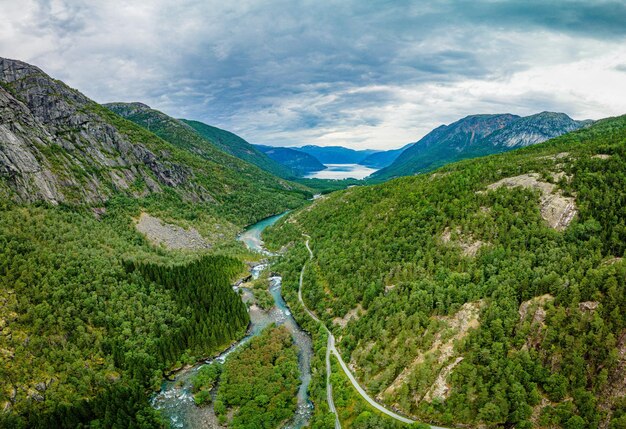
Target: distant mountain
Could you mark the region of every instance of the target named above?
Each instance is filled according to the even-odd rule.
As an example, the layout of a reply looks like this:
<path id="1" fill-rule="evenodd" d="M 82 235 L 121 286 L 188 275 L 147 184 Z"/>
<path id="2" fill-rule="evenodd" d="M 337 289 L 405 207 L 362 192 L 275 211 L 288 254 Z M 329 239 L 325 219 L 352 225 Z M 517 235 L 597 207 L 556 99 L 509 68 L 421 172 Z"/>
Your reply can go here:
<path id="1" fill-rule="evenodd" d="M 326 167 L 317 159 L 313 156 L 309 154 L 295 149 L 283 147 L 276 147 L 261 145 L 256 145 L 257 148 L 271 159 L 295 172 L 299 176 L 303 176 L 307 174 L 326 169 Z"/>
<path id="2" fill-rule="evenodd" d="M 594 122 L 590 120 L 582 121 L 578 121 L 574 120 L 564 113 L 546 112 L 542 112 L 537 114 L 523 117 L 512 123 L 508 126 L 490 135 L 486 140 L 484 145 L 486 148 L 497 147 L 515 148 L 527 146 L 543 142 L 551 138 L 557 137 L 565 133 L 577 130 L 583 126 L 589 125 Z"/>
<path id="3" fill-rule="evenodd" d="M 200 135 L 208 140 L 221 150 L 257 166 L 262 169 L 280 177 L 286 178 L 290 178 L 297 174 L 296 172 L 270 157 L 253 145 L 234 133 L 197 121 L 181 119 L 181 121 L 195 129 Z"/>
<path id="4" fill-rule="evenodd" d="M 311 145 L 306 146 L 290 148 L 310 154 L 324 164 L 358 164 L 370 155 L 380 151 L 372 150 L 355 150 L 339 146 L 327 146 L 323 147 Z"/>
<path id="5" fill-rule="evenodd" d="M 373 180 L 383 180 L 395 177 L 409 175 L 432 170 L 445 164 L 467 158 L 498 153 L 542 142 L 588 125 L 591 121 L 577 121 L 562 113 L 544 112 L 526 117 L 509 114 L 479 115 L 471 115 L 449 125 L 443 125 L 435 129 L 402 153 L 391 165 L 378 171 L 371 176 Z"/>
<path id="6" fill-rule="evenodd" d="M 400 148 L 396 149 L 378 152 L 372 154 L 368 156 L 360 162 L 360 164 L 371 168 L 381 169 L 390 165 L 407 149 L 413 145 L 413 142 Z"/>

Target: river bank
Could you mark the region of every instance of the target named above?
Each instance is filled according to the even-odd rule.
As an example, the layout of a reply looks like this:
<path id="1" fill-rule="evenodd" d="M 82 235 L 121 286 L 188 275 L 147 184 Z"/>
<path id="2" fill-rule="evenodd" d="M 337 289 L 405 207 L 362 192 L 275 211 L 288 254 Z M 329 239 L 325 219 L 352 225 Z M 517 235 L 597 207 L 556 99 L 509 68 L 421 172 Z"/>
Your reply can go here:
<path id="1" fill-rule="evenodd" d="M 266 260 L 250 266 L 250 275 L 243 278 L 232 287 L 240 293 L 241 298 L 248 307 L 250 322 L 246 335 L 217 356 L 190 366 L 185 366 L 174 372 L 163 383 L 160 391 L 152 397 L 151 402 L 154 408 L 158 409 L 174 428 L 221 428 L 212 405 L 196 407 L 191 390 L 191 380 L 202 366 L 214 362 L 224 362 L 230 354 L 255 336 L 272 323 L 285 326 L 290 333 L 298 350 L 298 362 L 301 383 L 298 392 L 298 401 L 297 410 L 294 417 L 285 427 L 291 429 L 299 429 L 306 426 L 312 413 L 312 404 L 308 397 L 308 387 L 311 379 L 310 360 L 313 353 L 311 340 L 308 334 L 301 329 L 293 317 L 281 294 L 282 277 L 274 275 L 269 278 L 268 290 L 274 301 L 273 307 L 266 311 L 259 307 L 252 291 L 246 285 L 246 281 L 258 279 L 262 272 L 270 267 Z M 267 256 L 272 256 L 264 247 L 261 238 L 262 230 L 278 221 L 285 213 L 262 220 L 248 228 L 237 237 L 251 250 L 262 253 Z"/>

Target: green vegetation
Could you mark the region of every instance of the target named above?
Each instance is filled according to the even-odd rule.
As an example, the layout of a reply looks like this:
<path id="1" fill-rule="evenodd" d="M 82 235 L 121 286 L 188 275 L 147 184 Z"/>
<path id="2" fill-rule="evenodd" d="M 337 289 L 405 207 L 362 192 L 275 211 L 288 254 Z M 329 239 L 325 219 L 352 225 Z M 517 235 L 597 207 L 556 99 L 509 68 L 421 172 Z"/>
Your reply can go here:
<path id="1" fill-rule="evenodd" d="M 215 410 L 222 422 L 226 422 L 228 409 L 235 409 L 232 420 L 227 424 L 232 428 L 277 428 L 293 416 L 297 405 L 296 394 L 300 383 L 297 350 L 286 327 L 270 327 L 230 356 L 224 365 L 215 403 Z"/>
<path id="2" fill-rule="evenodd" d="M 293 178 L 295 174 L 293 170 L 277 162 L 269 157 L 255 146 L 235 134 L 225 130 L 197 121 L 182 119 L 181 121 L 194 129 L 197 133 L 216 147 L 221 150 L 258 167 L 263 170 L 280 177 L 288 179 Z"/>
<path id="3" fill-rule="evenodd" d="M 309 234 L 315 255 L 305 276 L 304 299 L 342 339 L 338 344 L 346 361 L 354 361 L 358 377 L 373 396 L 381 394 L 385 402 L 419 419 L 447 424 L 530 427 L 620 427 L 625 416 L 624 387 L 626 320 L 626 267 L 622 260 L 626 246 L 626 116 L 600 121 L 591 127 L 519 151 L 448 165 L 433 174 L 402 178 L 377 186 L 352 188 L 332 195 L 278 223 L 263 236 L 266 243 L 276 249 L 294 242 L 280 266 L 284 290 L 291 307 L 304 254 L 302 232 Z M 551 228 L 544 218 L 552 196 L 574 197 L 578 212 L 569 226 L 562 231 Z M 487 186 L 503 179 L 531 173 L 547 186 L 554 185 L 549 199 L 541 196 L 539 189 L 519 187 L 488 190 Z M 361 304 L 363 311 L 343 328 L 331 321 Z"/>
<path id="4" fill-rule="evenodd" d="M 199 368 L 197 373 L 191 380 L 195 403 L 199 406 L 210 403 L 212 399 L 211 395 L 211 391 L 216 385 L 217 381 L 218 381 L 222 371 L 222 365 L 216 362 L 211 364 L 205 365 Z"/>
<path id="5" fill-rule="evenodd" d="M 406 428 L 410 427 L 418 429 L 424 429 L 417 425 L 410 425 L 399 422 L 381 413 L 372 407 L 358 394 L 341 368 L 336 357 L 331 355 L 331 366 L 332 370 L 331 381 L 333 388 L 333 395 L 335 407 L 338 411 L 340 420 L 342 427 L 360 429 L 391 429 Z"/>
<path id="6" fill-rule="evenodd" d="M 0 204 L 0 367 L 0 404 L 10 412 L 0 413 L 0 427 L 80 427 L 79 423 L 91 422 L 92 427 L 155 427 L 160 425 L 157 416 L 148 403 L 146 389 L 160 386 L 163 370 L 219 351 L 244 333 L 249 319 L 245 307 L 230 286 L 230 281 L 243 270 L 243 263 L 231 257 L 169 252 L 153 248 L 131 227 L 129 214 L 112 204 L 98 222 L 90 211 L 65 207 L 57 208 Z"/>
<path id="7" fill-rule="evenodd" d="M 301 206 L 312 194 L 304 187 L 281 179 L 218 149 L 187 125 L 162 113 L 144 106 L 137 111 L 132 109 L 135 104 L 117 104 L 109 106 L 120 114 L 127 116 L 129 120 L 123 118 L 112 111 L 95 103 L 91 108 L 109 123 L 113 125 L 133 142 L 142 144 L 158 153 L 166 150 L 170 161 L 195 171 L 194 180 L 196 185 L 186 193 L 182 193 L 182 200 L 188 204 L 190 199 L 197 202 L 213 213 L 239 226 L 244 226 L 285 210 Z"/>
<path id="8" fill-rule="evenodd" d="M 302 242 L 296 240 L 295 245 L 273 268 L 281 273 L 283 280 L 282 291 L 295 319 L 302 328 L 309 332 L 313 340 L 313 355 L 311 359 L 311 373 L 312 377 L 309 387 L 309 396 L 314 405 L 313 415 L 309 426 L 313 429 L 333 429 L 335 424 L 335 415 L 330 412 L 327 402 L 326 383 L 327 377 L 325 360 L 327 341 L 327 333 L 321 325 L 311 319 L 305 312 L 297 298 L 298 282 L 301 266 L 308 258 L 308 253 Z M 370 407 L 358 394 L 353 388 L 338 365 L 333 365 L 332 372 L 333 396 L 341 400 L 335 400 L 335 405 L 339 412 L 343 427 L 353 427 L 345 424 L 355 420 L 356 416 L 360 416 L 358 427 L 387 428 L 403 427 L 398 422 L 385 415 L 379 413 Z M 296 239 L 302 239 L 297 227 L 293 227 L 291 231 Z M 282 230 L 288 225 L 293 226 L 289 221 L 284 223 Z M 309 288 L 309 284 L 305 284 L 305 289 Z"/>
<path id="9" fill-rule="evenodd" d="M 261 274 L 258 279 L 252 280 L 250 284 L 246 285 L 251 289 L 254 296 L 257 305 L 264 310 L 268 310 L 274 306 L 274 301 L 269 291 L 269 270 L 264 270 Z"/>
<path id="10" fill-rule="evenodd" d="M 325 194 L 339 190 L 342 190 L 352 186 L 359 186 L 365 183 L 361 180 L 350 178 L 338 180 L 328 179 L 308 179 L 301 178 L 294 180 L 298 183 L 321 194 Z"/>

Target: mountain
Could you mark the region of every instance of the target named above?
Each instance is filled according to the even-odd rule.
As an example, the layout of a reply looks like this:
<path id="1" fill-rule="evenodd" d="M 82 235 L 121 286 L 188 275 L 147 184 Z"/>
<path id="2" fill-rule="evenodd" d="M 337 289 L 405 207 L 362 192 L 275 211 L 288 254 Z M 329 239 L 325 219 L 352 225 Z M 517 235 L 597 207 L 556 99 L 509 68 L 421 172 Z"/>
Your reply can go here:
<path id="1" fill-rule="evenodd" d="M 293 197 L 301 198 L 308 193 L 304 187 L 279 178 L 255 166 L 224 152 L 186 123 L 168 116 L 141 103 L 111 103 L 106 105 L 109 110 L 153 133 L 170 144 L 194 156 L 198 165 L 205 169 L 206 178 L 215 189 L 224 194 L 223 202 L 227 202 L 234 207 L 224 208 L 223 213 L 231 215 L 235 213 L 246 222 L 253 219 L 243 215 L 252 213 L 251 207 L 259 207 L 263 214 L 273 214 L 279 211 L 276 201 L 286 196 L 281 193 L 286 192 L 289 196 L 289 204 L 296 203 Z"/>
<path id="2" fill-rule="evenodd" d="M 572 119 L 567 115 L 563 113 L 547 112 L 540 113 L 520 118 L 504 128 L 491 134 L 485 141 L 484 146 L 488 148 L 487 151 L 492 147 L 504 147 L 511 149 L 533 145 L 569 132 L 574 131 L 593 122 L 589 120 L 583 121 L 577 121 Z"/>
<path id="3" fill-rule="evenodd" d="M 310 173 L 327 169 L 324 165 L 313 156 L 295 149 L 283 147 L 276 147 L 261 145 L 256 145 L 257 148 L 269 157 L 280 164 L 294 171 L 299 176 L 303 176 Z"/>
<path id="4" fill-rule="evenodd" d="M 390 165 L 407 149 L 414 145 L 410 143 L 398 149 L 389 150 L 385 151 L 377 152 L 369 155 L 359 162 L 362 165 L 372 168 L 381 169 Z"/>
<path id="5" fill-rule="evenodd" d="M 323 146 L 308 145 L 306 146 L 291 148 L 299 151 L 304 152 L 314 157 L 324 164 L 358 164 L 368 156 L 379 151 L 373 150 L 355 150 L 339 146 Z"/>
<path id="6" fill-rule="evenodd" d="M 626 116 L 606 119 L 548 141 L 506 153 L 449 164 L 432 173 L 400 178 L 373 186 L 358 186 L 319 198 L 308 208 L 296 211 L 264 234 L 264 241 L 273 249 L 288 249 L 275 269 L 284 273 L 282 291 L 291 308 L 301 309 L 298 299 L 299 284 L 304 302 L 332 331 L 340 354 L 353 370 L 361 386 L 389 408 L 420 421 L 451 427 L 582 427 L 619 428 L 626 422 L 626 262 L 623 258 L 626 251 Z M 456 130 L 456 141 L 470 147 L 478 140 L 518 120 L 510 115 L 475 117 L 436 131 L 442 139 Z M 319 349 L 315 360 L 324 362 L 325 333 L 315 325 L 308 329 Z M 344 420 L 367 417 L 345 411 Z M 323 384 L 323 374 L 311 384 Z M 310 260 L 305 241 L 313 253 Z"/>
<path id="7" fill-rule="evenodd" d="M 253 221 L 243 204 L 254 205 L 260 209 L 259 217 L 275 213 L 304 199 L 307 193 L 300 186 L 289 183 L 219 150 L 204 140 L 187 125 L 155 113 L 151 126 L 170 141 L 165 140 L 88 99 L 83 94 L 48 76 L 38 68 L 19 61 L 0 59 L 0 108 L 2 124 L 0 128 L 0 191 L 6 196 L 21 202 L 47 201 L 52 203 L 101 204 L 116 195 L 125 195 L 138 198 L 172 192 L 183 201 L 206 203 L 217 212 L 229 212 L 232 218 L 242 222 Z M 136 109 L 143 111 L 148 108 L 135 104 Z M 234 218 L 233 213 L 243 214 L 242 218 Z"/>
<path id="8" fill-rule="evenodd" d="M 269 157 L 256 147 L 234 133 L 196 121 L 191 120 L 181 119 L 182 122 L 190 126 L 199 134 L 221 150 L 243 160 L 255 165 L 260 168 L 270 173 L 283 178 L 288 179 L 294 177 L 294 171 Z"/>
<path id="9" fill-rule="evenodd" d="M 447 163 L 467 158 L 503 152 L 516 148 L 538 143 L 588 125 L 590 121 L 576 121 L 561 113 L 544 112 L 526 117 L 508 114 L 480 115 L 469 116 L 449 125 L 443 125 L 432 131 L 400 155 L 391 165 L 378 171 L 371 176 L 373 180 L 383 180 L 432 170 Z"/>
<path id="10" fill-rule="evenodd" d="M 243 226 L 267 216 L 303 205 L 312 195 L 307 188 L 275 176 L 214 146 L 188 125 L 138 103 L 127 106 L 141 126 L 114 113 L 37 68 L 24 62 L 0 58 L 0 283 L 0 428 L 165 427 L 147 396 L 161 385 L 164 372 L 218 353 L 245 335 L 250 320 L 246 306 L 230 285 L 248 270 L 243 260 L 249 253 L 234 239 Z"/>

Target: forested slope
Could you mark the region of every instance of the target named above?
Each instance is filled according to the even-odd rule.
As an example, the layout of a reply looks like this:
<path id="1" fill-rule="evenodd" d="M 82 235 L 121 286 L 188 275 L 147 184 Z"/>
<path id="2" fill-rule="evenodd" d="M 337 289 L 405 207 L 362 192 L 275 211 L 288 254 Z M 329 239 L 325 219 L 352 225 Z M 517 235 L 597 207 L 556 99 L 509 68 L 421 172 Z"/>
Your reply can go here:
<path id="1" fill-rule="evenodd" d="M 96 420 L 105 428 L 117 424 L 121 427 L 156 427 L 158 421 L 148 403 L 146 390 L 160 385 L 163 370 L 217 351 L 244 333 L 248 320 L 247 310 L 229 284 L 244 268 L 240 260 L 222 256 L 171 254 L 151 247 L 126 221 L 126 213 L 116 214 L 112 207 L 98 222 L 90 212 L 67 208 L 19 207 L 2 203 L 0 207 L 0 352 L 0 403 L 4 411 L 0 415 L 0 427 L 75 427 Z"/>
<path id="2" fill-rule="evenodd" d="M 200 190 L 210 189 L 212 195 L 208 197 L 208 202 L 218 203 L 217 210 L 232 221 L 244 225 L 301 204 L 310 193 L 302 186 L 282 179 L 258 167 L 221 150 L 186 123 L 168 116 L 141 103 L 112 103 L 106 105 L 107 109 L 125 118 L 130 126 L 136 124 L 168 142 L 176 148 L 183 149 L 186 156 L 185 165 L 191 165 L 203 170 L 204 180 L 196 187 Z M 111 112 L 110 119 L 120 127 L 121 118 L 116 118 Z"/>
<path id="3" fill-rule="evenodd" d="M 626 247 L 626 116 L 601 120 L 593 126 L 535 146 L 504 154 L 451 164 L 431 174 L 397 179 L 378 186 L 352 188 L 318 199 L 312 207 L 297 212 L 266 233 L 265 241 L 276 248 L 292 243 L 284 263 L 294 262 L 294 269 L 285 269 L 284 287 L 289 295 L 297 283 L 298 267 L 303 261 L 302 233 L 308 234 L 316 257 L 308 266 L 303 299 L 333 328 L 345 360 L 351 362 L 361 383 L 382 401 L 422 420 L 446 424 L 529 427 L 623 427 L 626 423 L 626 266 L 622 260 Z"/>
<path id="4" fill-rule="evenodd" d="M 289 179 L 294 177 L 295 173 L 292 169 L 277 162 L 253 145 L 237 135 L 226 130 L 211 126 L 199 121 L 183 119 L 181 121 L 191 127 L 200 135 L 221 150 L 256 166 L 270 173 L 280 177 Z"/>
<path id="5" fill-rule="evenodd" d="M 0 57 L 0 411 L 0 427 L 14 428 L 89 427 L 162 427 L 162 423 L 148 401 L 151 390 L 159 387 L 165 371 L 222 350 L 245 333 L 249 317 L 238 295 L 231 289 L 231 282 L 247 269 L 238 257 L 246 251 L 233 238 L 242 227 L 264 217 L 301 205 L 312 195 L 303 186 L 287 182 L 214 147 L 187 126 L 155 111 L 151 123 L 164 138 L 110 111 L 32 65 Z M 172 250 L 152 244 L 135 227 L 147 213 L 160 227 L 151 233 L 157 235 L 165 229 L 189 232 L 179 237 L 199 237 L 201 250 Z"/>

